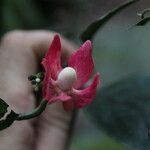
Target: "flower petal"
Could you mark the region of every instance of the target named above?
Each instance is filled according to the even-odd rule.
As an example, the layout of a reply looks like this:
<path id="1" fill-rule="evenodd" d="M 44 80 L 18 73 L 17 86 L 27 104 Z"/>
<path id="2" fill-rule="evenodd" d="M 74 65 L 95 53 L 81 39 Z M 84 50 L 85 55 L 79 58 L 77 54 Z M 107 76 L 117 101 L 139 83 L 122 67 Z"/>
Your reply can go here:
<path id="1" fill-rule="evenodd" d="M 47 75 L 48 72 L 49 76 L 51 75 L 52 79 L 55 80 L 57 79 L 57 76 L 61 69 L 62 69 L 61 64 L 61 46 L 60 39 L 59 35 L 56 34 L 54 37 L 54 38 L 48 51 L 46 54 L 45 58 L 43 59 L 42 64 L 43 65 Z"/>
<path id="2" fill-rule="evenodd" d="M 45 73 L 45 76 L 43 82 L 42 91 L 42 95 L 45 100 L 50 101 L 51 99 L 55 94 L 55 88 L 53 84 L 52 83 L 51 77 L 50 77 L 48 73 Z"/>
<path id="3" fill-rule="evenodd" d="M 86 105 L 90 104 L 95 96 L 97 87 L 98 87 L 100 81 L 99 76 L 99 74 L 96 74 L 94 77 L 92 84 L 88 87 L 82 90 L 74 90 L 73 93 L 72 97 L 74 102 L 74 107 L 77 108 L 82 108 Z"/>
<path id="4" fill-rule="evenodd" d="M 42 62 L 42 66 L 43 65 L 45 70 L 45 74 L 43 82 L 42 93 L 44 99 L 49 100 L 50 100 L 55 93 L 55 91 L 51 81 L 52 81 L 52 79 L 56 80 L 57 78 L 57 74 L 60 72 L 61 68 L 60 57 L 61 53 L 60 49 L 61 51 L 61 46 L 60 39 L 58 35 L 55 35 L 51 45 L 45 57 Z"/>
<path id="5" fill-rule="evenodd" d="M 78 89 L 79 88 L 86 82 L 88 81 L 94 68 L 94 64 L 92 56 L 92 49 L 91 40 L 90 42 L 89 40 L 85 42 L 76 52 L 72 54 L 68 62 L 68 66 L 74 68 L 76 70 L 77 74 L 77 82 L 76 82 L 74 87 Z"/>
<path id="6" fill-rule="evenodd" d="M 71 111 L 74 107 L 74 105 L 73 100 L 69 100 L 65 102 L 63 102 L 63 106 L 66 111 Z"/>
<path id="7" fill-rule="evenodd" d="M 57 101 L 60 101 L 64 102 L 68 101 L 72 99 L 71 96 L 69 96 L 65 94 L 62 94 L 58 96 L 54 96 L 54 97 L 50 99 L 48 103 L 50 104 Z"/>

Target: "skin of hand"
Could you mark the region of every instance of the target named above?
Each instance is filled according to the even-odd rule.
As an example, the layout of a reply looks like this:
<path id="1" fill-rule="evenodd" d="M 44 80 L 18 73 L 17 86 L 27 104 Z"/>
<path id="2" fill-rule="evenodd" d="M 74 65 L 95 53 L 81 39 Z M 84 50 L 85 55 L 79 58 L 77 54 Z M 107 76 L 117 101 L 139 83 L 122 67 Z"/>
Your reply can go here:
<path id="1" fill-rule="evenodd" d="M 0 70 L 1 74 L 0 83 L 0 97 L 6 101 L 14 111 L 19 112 L 27 112 L 33 110 L 35 107 L 35 97 L 32 91 L 31 83 L 27 79 L 28 76 L 35 73 L 38 69 L 40 63 L 42 59 L 52 40 L 55 33 L 53 32 L 39 30 L 37 31 L 15 31 L 9 32 L 2 37 L 0 45 Z M 12 126 L 0 132 L 0 150 L 56 150 L 67 150 L 66 146 L 69 142 L 68 134 L 70 131 L 70 126 L 72 119 L 72 112 L 65 112 L 60 102 L 47 106 L 45 111 L 42 115 L 34 119 L 22 121 L 15 121 Z M 74 44 L 68 41 L 61 36 L 62 50 L 62 60 L 66 60 L 75 48 Z"/>

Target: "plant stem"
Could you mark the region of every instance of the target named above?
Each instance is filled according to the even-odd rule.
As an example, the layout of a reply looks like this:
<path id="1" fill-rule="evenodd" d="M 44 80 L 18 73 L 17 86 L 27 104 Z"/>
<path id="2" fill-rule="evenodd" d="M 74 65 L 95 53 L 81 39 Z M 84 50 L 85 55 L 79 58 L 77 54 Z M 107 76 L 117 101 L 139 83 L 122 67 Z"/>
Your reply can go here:
<path id="1" fill-rule="evenodd" d="M 19 120 L 25 120 L 37 117 L 38 116 L 44 111 L 47 105 L 48 101 L 44 100 L 42 100 L 40 104 L 36 109 L 31 112 L 26 113 L 22 113 L 18 114 L 18 115 L 15 120 L 21 121 Z"/>

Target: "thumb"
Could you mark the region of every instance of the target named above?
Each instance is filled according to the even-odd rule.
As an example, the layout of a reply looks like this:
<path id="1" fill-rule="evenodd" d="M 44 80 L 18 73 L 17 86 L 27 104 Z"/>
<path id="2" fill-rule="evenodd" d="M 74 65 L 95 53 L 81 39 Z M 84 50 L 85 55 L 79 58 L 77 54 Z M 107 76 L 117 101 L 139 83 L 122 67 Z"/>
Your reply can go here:
<path id="1" fill-rule="evenodd" d="M 74 117 L 73 117 L 75 113 L 73 112 L 69 112 L 69 113 L 63 110 L 62 103 L 57 103 L 47 106 L 47 107 L 43 114 L 39 117 L 37 119 L 35 123 L 36 125 L 36 150 L 65 150 L 69 143 L 69 140 L 71 132 L 71 127 L 73 123 Z M 42 56 L 44 55 L 50 44 L 53 38 L 55 33 L 50 33 L 46 31 L 37 31 L 35 32 L 28 32 L 26 36 L 28 36 L 28 41 L 30 44 L 30 40 L 34 51 L 37 57 L 41 60 Z M 62 60 L 66 60 L 75 48 L 73 44 L 62 37 L 61 36 L 62 52 Z"/>
<path id="2" fill-rule="evenodd" d="M 74 127 L 74 123 L 76 114 L 75 110 L 74 112 L 66 112 L 63 107 L 61 102 L 57 102 L 47 107 L 45 112 L 37 119 L 38 123 L 37 127 L 38 135 L 36 140 L 37 144 L 36 146 L 36 150 L 42 150 L 40 149 L 49 150 L 67 150 L 69 145 L 73 127 Z"/>
<path id="3" fill-rule="evenodd" d="M 50 43 L 52 40 L 54 33 L 46 31 L 16 31 L 7 34 L 3 39 L 1 43 L 0 50 L 0 68 L 3 78 L 0 78 L 0 85 L 4 85 L 0 89 L 0 97 L 7 100 L 11 107 L 18 112 L 23 112 L 30 111 L 34 106 L 34 101 L 31 100 L 34 99 L 32 91 L 31 86 L 27 80 L 27 76 L 31 74 L 36 72 L 37 68 L 37 64 L 38 64 L 36 60 L 40 60 L 48 48 Z M 33 127 L 30 121 L 25 121 L 21 122 L 16 122 L 9 128 L 1 132 L 0 141 L 0 149 L 7 149 L 11 148 L 17 150 L 21 149 L 23 150 L 27 149 L 31 149 L 35 146 L 33 144 L 35 139 L 35 133 L 38 135 L 36 137 L 40 137 L 40 133 L 35 132 Z M 71 44 L 62 38 L 62 58 L 65 59 L 69 56 L 73 48 L 72 44 Z M 68 114 L 68 123 L 71 119 L 71 114 Z M 50 132 L 50 129 L 48 128 L 47 132 Z M 43 130 L 45 129 L 41 129 L 41 131 Z"/>

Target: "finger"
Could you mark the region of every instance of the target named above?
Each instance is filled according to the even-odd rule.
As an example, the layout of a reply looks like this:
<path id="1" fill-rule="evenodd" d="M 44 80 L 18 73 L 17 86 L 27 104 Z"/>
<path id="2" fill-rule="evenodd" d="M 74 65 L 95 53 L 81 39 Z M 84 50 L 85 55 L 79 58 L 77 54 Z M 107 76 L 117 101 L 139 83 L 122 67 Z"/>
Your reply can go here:
<path id="1" fill-rule="evenodd" d="M 28 46 L 32 47 L 33 52 L 37 55 L 35 56 L 41 60 L 41 58 L 43 58 L 51 43 L 55 34 L 57 33 L 44 30 L 36 30 L 34 31 L 21 31 L 21 35 L 20 36 L 22 35 L 23 36 L 22 38 L 27 40 L 24 40 L 24 45 L 30 45 Z M 76 47 L 76 45 L 70 41 L 66 40 L 62 35 L 60 35 L 62 47 L 62 59 L 65 60 L 68 58 Z M 19 36 L 20 33 L 12 32 L 12 34 L 16 34 L 16 36 Z"/>
<path id="2" fill-rule="evenodd" d="M 12 93 L 12 90 L 15 95 L 18 93 L 23 95 L 22 96 L 24 97 L 23 93 L 27 93 L 32 91 L 30 83 L 27 80 L 27 78 L 30 74 L 35 73 L 41 60 L 46 52 L 52 40 L 55 33 L 46 31 L 14 31 L 7 34 L 6 34 L 1 43 L 0 64 L 5 64 L 0 66 L 2 71 L 1 72 L 4 77 L 0 82 L 3 86 L 1 90 L 2 97 L 5 98 L 6 95 L 4 95 L 7 87 L 7 92 Z M 68 41 L 63 38 L 61 38 L 62 42 L 62 56 L 63 58 L 67 58 L 72 52 L 74 46 L 68 42 Z M 20 108 L 17 105 L 17 109 Z M 24 107 L 26 111 L 26 107 L 22 106 Z M 36 61 L 39 60 L 39 62 Z M 19 82 L 17 81 L 20 80 Z"/>
<path id="3" fill-rule="evenodd" d="M 2 40 L 0 48 L 0 68 L 1 72 L 0 85 L 0 97 L 4 99 L 10 106 L 14 111 L 19 112 L 23 112 L 32 110 L 34 107 L 34 100 L 33 102 L 34 97 L 32 93 L 31 87 L 28 81 L 27 80 L 27 76 L 32 73 L 35 72 L 36 65 L 35 56 L 29 53 L 29 49 L 31 49 L 28 45 L 24 46 L 19 42 L 21 42 L 19 38 L 15 37 L 12 38 L 12 35 L 8 35 Z M 3 150 L 9 149 L 14 150 L 29 150 L 33 148 L 32 146 L 34 142 L 34 133 L 31 122 L 27 121 L 22 121 L 24 122 L 15 122 L 11 127 L 0 132 L 0 149 Z M 31 63 L 31 59 L 33 64 L 29 64 L 29 59 Z"/>
<path id="4" fill-rule="evenodd" d="M 48 106 L 46 109 L 46 111 L 39 117 L 38 122 L 37 130 L 38 132 L 38 136 L 36 137 L 37 143 L 36 150 L 42 150 L 40 149 L 49 150 L 66 150 L 69 148 L 67 148 L 69 144 L 70 138 L 69 140 L 70 136 L 71 129 L 70 129 L 72 122 L 73 112 L 67 113 L 69 112 L 64 111 L 64 110 L 61 103 L 58 102 Z"/>
<path id="5" fill-rule="evenodd" d="M 47 150 L 51 149 L 52 150 L 61 150 L 65 149 L 67 144 L 68 144 L 68 135 L 70 131 L 70 125 L 72 121 L 72 113 L 65 112 L 63 108 L 62 109 L 62 104 L 58 103 L 60 104 L 54 104 L 50 106 L 48 106 L 44 113 L 39 117 L 36 124 L 37 124 L 37 132 L 36 141 L 37 145 L 36 146 L 36 150 L 40 150 L 42 149 Z M 37 39 L 40 41 L 35 40 L 33 48 L 39 58 L 43 55 L 43 51 L 45 53 L 49 46 L 49 39 L 52 39 L 50 40 L 51 42 L 55 34 L 51 34 L 51 36 L 49 33 L 40 31 L 35 33 L 35 37 L 33 38 L 33 33 L 30 37 L 30 38 L 35 39 L 39 35 L 40 39 Z M 68 59 L 69 55 L 76 49 L 74 45 L 69 43 L 68 41 L 61 37 L 62 51 L 62 59 L 64 60 Z M 49 38 L 48 39 L 45 35 L 49 36 Z"/>
<path id="6" fill-rule="evenodd" d="M 2 61 L 1 62 L 6 65 L 1 68 L 5 70 L 6 66 L 8 67 L 7 72 L 3 74 L 8 80 L 5 79 L 1 81 L 0 82 L 5 85 L 0 91 L 8 91 L 7 93 L 12 93 L 6 95 L 1 92 L 1 94 L 3 98 L 8 100 L 8 101 L 16 110 L 21 111 L 25 111 L 29 110 L 33 108 L 33 106 L 30 101 L 33 96 L 31 92 L 31 87 L 29 83 L 26 79 L 29 74 L 36 72 L 37 66 L 38 66 L 35 60 L 39 59 L 40 60 L 48 48 L 52 40 L 54 33 L 53 33 L 46 31 L 36 31 L 32 32 L 22 31 L 16 31 L 10 33 L 6 35 L 2 43 L 1 49 L 6 49 L 4 50 L 8 52 L 6 53 L 1 52 L 1 57 L 5 59 L 0 60 Z M 71 53 L 74 48 L 74 46 L 67 41 L 62 38 L 62 58 L 66 60 Z M 69 116 L 65 124 L 67 126 L 71 119 L 71 115 L 69 113 L 68 117 Z M 45 133 L 45 137 L 52 137 L 50 134 L 50 136 Z M 8 64 L 7 58 L 11 57 Z M 4 132 L 5 136 L 9 132 Z M 65 113 L 62 113 L 61 116 L 65 115 Z M 52 113 L 48 111 L 48 115 Z M 20 100 L 20 97 L 22 97 L 21 99 L 25 99 L 24 100 Z M 59 111 L 63 109 L 60 109 L 56 108 Z M 65 132 L 63 132 L 65 137 L 66 136 Z M 12 140 L 10 140 L 10 144 L 12 142 L 13 144 Z M 27 123 L 28 125 L 28 121 L 24 121 Z M 16 123 L 17 126 L 20 123 Z M 65 141 L 64 137 L 62 137 L 64 140 Z M 53 138 L 54 140 L 57 138 Z M 43 140 L 44 144 L 45 140 Z M 39 130 L 42 131 L 43 129 Z M 15 84 L 15 89 L 14 87 Z M 30 94 L 30 99 L 29 97 Z M 20 125 L 21 127 L 21 122 Z M 62 132 L 57 132 L 60 133 Z"/>
<path id="7" fill-rule="evenodd" d="M 68 143 L 68 137 L 70 130 L 70 125 L 72 121 L 72 113 L 65 112 L 63 108 L 62 109 L 62 104 L 58 103 L 60 104 L 54 104 L 50 106 L 48 106 L 44 113 L 38 118 L 37 123 L 37 132 L 36 141 L 37 145 L 36 146 L 36 150 L 42 150 L 40 149 L 49 150 L 61 150 L 65 149 Z M 49 43 L 49 39 L 52 39 L 50 40 L 51 42 L 55 34 L 50 34 L 46 32 L 45 33 L 41 32 L 35 33 L 35 37 L 37 37 L 38 34 L 40 38 L 38 42 L 35 40 L 33 49 L 35 50 L 36 54 L 40 59 L 43 54 L 44 51 L 44 53 L 47 52 L 42 50 L 47 50 L 50 44 Z M 71 44 L 66 40 L 63 38 L 61 38 L 62 50 L 62 60 L 66 60 L 76 48 L 73 44 Z M 49 38 L 48 39 L 45 35 L 49 36 Z M 33 33 L 32 36 L 33 40 L 34 38 L 33 37 Z"/>
<path id="8" fill-rule="evenodd" d="M 70 41 L 66 40 L 62 35 L 59 35 L 61 39 L 61 44 L 62 48 L 61 51 L 62 54 L 61 55 L 63 60 L 67 60 L 68 58 L 72 53 L 75 49 L 76 45 Z M 38 51 L 36 52 L 41 52 L 42 48 L 41 48 L 42 46 L 44 51 L 45 49 L 44 53 L 45 56 L 45 53 L 48 49 L 53 39 L 55 34 L 56 34 L 55 32 L 51 32 L 51 33 L 50 35 L 48 31 L 47 34 L 47 36 L 51 36 L 50 37 L 49 39 L 45 37 L 44 39 L 41 35 L 41 39 L 40 38 L 41 43 L 41 47 L 37 45 L 35 49 L 36 50 Z M 40 31 L 41 33 L 42 35 L 42 31 L 41 31 L 40 30 L 38 34 L 40 34 Z M 40 56 L 42 56 L 41 54 Z M 45 33 L 46 35 L 46 32 Z M 45 48 L 44 47 L 45 45 Z"/>

